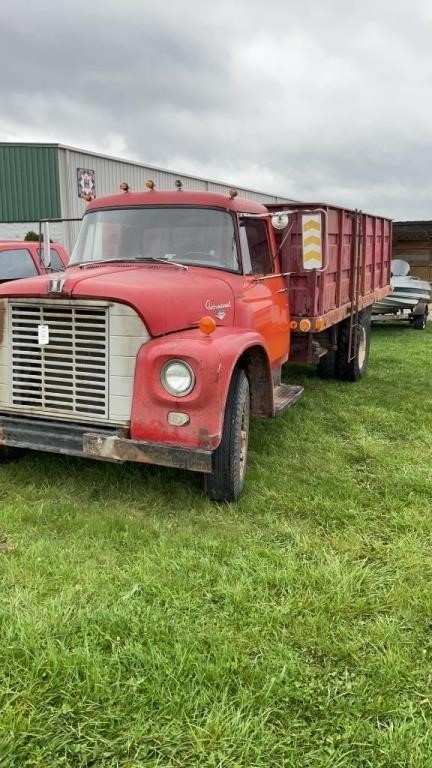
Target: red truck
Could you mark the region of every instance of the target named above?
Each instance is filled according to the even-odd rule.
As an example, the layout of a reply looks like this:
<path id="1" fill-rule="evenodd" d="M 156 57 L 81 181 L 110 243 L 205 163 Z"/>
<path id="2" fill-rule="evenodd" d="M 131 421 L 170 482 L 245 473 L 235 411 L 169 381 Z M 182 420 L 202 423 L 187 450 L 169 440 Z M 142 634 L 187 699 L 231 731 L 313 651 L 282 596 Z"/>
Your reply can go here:
<path id="1" fill-rule="evenodd" d="M 40 244 L 35 241 L 0 241 L 0 283 L 8 282 L 13 280 L 35 276 L 41 274 L 45 274 L 47 270 L 43 263 Z M 50 247 L 51 251 L 50 257 L 52 270 L 57 270 L 62 271 L 67 266 L 69 259 L 68 255 L 62 245 L 57 243 L 52 243 Z"/>
<path id="2" fill-rule="evenodd" d="M 131 461 L 185 468 L 203 473 L 209 498 L 224 501 L 235 500 L 243 489 L 246 466 L 250 415 L 267 418 L 283 412 L 302 396 L 302 387 L 281 383 L 281 368 L 287 360 L 314 362 L 321 376 L 355 380 L 364 375 L 368 363 L 371 305 L 389 292 L 391 248 L 391 221 L 323 204 L 293 204 L 268 207 L 236 196 L 183 190 L 157 191 L 151 181 L 146 192 L 130 192 L 124 182 L 122 193 L 89 202 L 69 265 L 64 272 L 10 283 L 0 288 L 0 421 L 3 458 L 21 447 L 120 462 Z"/>

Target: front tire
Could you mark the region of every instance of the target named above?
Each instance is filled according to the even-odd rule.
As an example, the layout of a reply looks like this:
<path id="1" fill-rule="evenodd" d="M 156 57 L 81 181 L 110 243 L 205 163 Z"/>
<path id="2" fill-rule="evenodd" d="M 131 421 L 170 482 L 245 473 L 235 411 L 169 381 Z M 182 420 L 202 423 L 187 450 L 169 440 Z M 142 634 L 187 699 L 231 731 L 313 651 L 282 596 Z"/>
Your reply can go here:
<path id="1" fill-rule="evenodd" d="M 250 398 L 249 383 L 246 375 L 242 369 L 236 369 L 231 380 L 226 405 L 221 443 L 214 452 L 212 458 L 212 473 L 205 476 L 205 483 L 206 491 L 210 499 L 216 501 L 235 501 L 240 495 L 243 489 L 246 471 L 250 413 Z"/>
<path id="2" fill-rule="evenodd" d="M 337 360 L 337 375 L 339 379 L 350 381 L 356 381 L 362 378 L 366 373 L 368 365 L 370 342 L 371 320 L 371 309 L 362 310 L 358 315 L 358 330 L 356 344 L 353 359 L 349 361 L 350 351 L 349 347 L 350 325 L 350 321 L 346 320 L 341 324 L 338 341 Z"/>

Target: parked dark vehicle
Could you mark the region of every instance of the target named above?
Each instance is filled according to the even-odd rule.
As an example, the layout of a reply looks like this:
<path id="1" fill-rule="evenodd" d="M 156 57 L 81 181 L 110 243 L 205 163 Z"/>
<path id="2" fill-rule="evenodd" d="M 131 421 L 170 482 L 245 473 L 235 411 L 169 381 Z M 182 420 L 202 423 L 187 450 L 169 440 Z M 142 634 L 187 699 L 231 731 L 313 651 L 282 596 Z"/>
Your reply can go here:
<path id="1" fill-rule="evenodd" d="M 41 247 L 39 242 L 19 241 L 2 241 L 0 244 L 0 283 L 2 283 L 22 278 L 33 277 L 42 274 L 46 274 L 47 270 L 42 262 L 41 255 Z M 68 265 L 69 257 L 63 246 L 57 243 L 51 243 L 51 271 L 61 271 Z"/>

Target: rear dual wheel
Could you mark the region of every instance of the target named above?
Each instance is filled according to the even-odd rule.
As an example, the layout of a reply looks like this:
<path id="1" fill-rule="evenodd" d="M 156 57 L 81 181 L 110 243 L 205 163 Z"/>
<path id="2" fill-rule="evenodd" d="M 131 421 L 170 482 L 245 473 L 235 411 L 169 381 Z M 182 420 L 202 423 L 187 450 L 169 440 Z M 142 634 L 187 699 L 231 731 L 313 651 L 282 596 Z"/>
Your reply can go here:
<path id="1" fill-rule="evenodd" d="M 362 378 L 367 371 L 370 345 L 371 319 L 371 308 L 358 312 L 357 327 L 353 329 L 354 339 L 354 347 L 352 350 L 353 355 L 351 360 L 349 359 L 351 355 L 350 344 L 350 321 L 344 321 L 341 325 L 339 334 L 337 360 L 337 375 L 339 379 L 350 381 L 356 381 Z"/>
<path id="2" fill-rule="evenodd" d="M 336 378 L 336 351 L 330 350 L 320 358 L 317 367 L 318 375 L 323 379 L 331 379 Z"/>
<path id="3" fill-rule="evenodd" d="M 353 329 L 354 339 L 354 348 L 350 350 L 350 319 L 339 324 L 338 332 L 337 349 L 328 351 L 319 361 L 317 368 L 321 378 L 326 379 L 336 378 L 348 381 L 356 381 L 362 378 L 366 373 L 368 365 L 370 341 L 371 321 L 371 308 L 358 312 L 357 327 Z"/>

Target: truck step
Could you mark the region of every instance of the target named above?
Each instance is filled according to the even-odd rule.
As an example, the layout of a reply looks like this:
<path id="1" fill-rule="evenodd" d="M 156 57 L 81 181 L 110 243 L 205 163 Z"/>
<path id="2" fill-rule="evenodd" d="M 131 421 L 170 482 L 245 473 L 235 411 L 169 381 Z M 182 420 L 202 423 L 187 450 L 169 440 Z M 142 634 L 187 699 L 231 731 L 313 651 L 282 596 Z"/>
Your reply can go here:
<path id="1" fill-rule="evenodd" d="M 304 388 L 300 386 L 294 385 L 280 384 L 273 389 L 274 396 L 274 415 L 280 415 L 285 412 L 285 410 L 295 404 L 302 396 L 304 392 Z"/>

